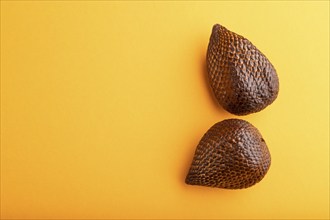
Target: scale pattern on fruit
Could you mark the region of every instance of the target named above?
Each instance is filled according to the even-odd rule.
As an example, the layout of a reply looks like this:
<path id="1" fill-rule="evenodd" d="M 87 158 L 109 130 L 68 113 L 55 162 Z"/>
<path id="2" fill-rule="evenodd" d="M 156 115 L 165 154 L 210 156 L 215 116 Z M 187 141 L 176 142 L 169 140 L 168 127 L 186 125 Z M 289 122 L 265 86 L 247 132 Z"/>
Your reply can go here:
<path id="1" fill-rule="evenodd" d="M 201 140 L 196 150 L 193 161 L 186 179 L 186 183 L 192 185 L 197 185 L 233 189 L 247 188 L 259 182 L 266 175 L 271 163 L 271 157 L 269 151 L 265 142 L 258 130 L 253 125 L 246 121 L 239 119 L 228 119 L 217 123 L 208 130 Z"/>
<path id="2" fill-rule="evenodd" d="M 266 56 L 262 53 L 247 39 L 235 33 L 228 30 L 217 23 L 213 28 L 207 52 L 207 67 L 209 82 L 217 100 L 222 107 L 229 112 L 236 115 L 245 115 L 261 111 L 273 102 L 277 97 L 279 89 L 279 80 L 275 69 Z"/>

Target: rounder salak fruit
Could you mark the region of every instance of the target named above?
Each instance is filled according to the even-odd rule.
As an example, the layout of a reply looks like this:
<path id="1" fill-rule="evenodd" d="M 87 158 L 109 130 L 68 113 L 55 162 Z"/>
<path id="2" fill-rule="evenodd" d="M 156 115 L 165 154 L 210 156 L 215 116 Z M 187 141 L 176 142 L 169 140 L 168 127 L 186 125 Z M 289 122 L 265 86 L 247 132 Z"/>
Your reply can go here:
<path id="1" fill-rule="evenodd" d="M 202 138 L 198 145 L 189 171 L 185 181 L 187 184 L 222 188 L 229 189 L 238 189 L 250 187 L 263 179 L 269 169 L 271 162 L 271 156 L 266 144 L 259 131 L 253 125 L 246 121 L 239 119 L 227 119 L 212 126 Z"/>

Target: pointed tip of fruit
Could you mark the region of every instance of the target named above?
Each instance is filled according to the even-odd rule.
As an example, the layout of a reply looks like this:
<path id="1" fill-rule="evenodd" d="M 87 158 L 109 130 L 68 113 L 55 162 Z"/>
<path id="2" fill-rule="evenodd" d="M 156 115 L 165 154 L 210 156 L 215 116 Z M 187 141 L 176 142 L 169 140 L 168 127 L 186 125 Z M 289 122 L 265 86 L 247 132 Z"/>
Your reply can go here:
<path id="1" fill-rule="evenodd" d="M 218 28 L 222 27 L 221 26 L 221 25 L 217 23 L 213 25 L 213 29 Z"/>
<path id="2" fill-rule="evenodd" d="M 189 174 L 188 174 L 185 179 L 185 183 L 189 185 L 190 185 L 190 183 Z"/>
<path id="3" fill-rule="evenodd" d="M 214 33 L 217 32 L 221 29 L 222 26 L 220 24 L 216 24 L 214 25 L 213 26 L 212 32 Z"/>
<path id="4" fill-rule="evenodd" d="M 185 183 L 189 185 L 194 185 L 190 174 L 189 174 L 186 176 Z"/>

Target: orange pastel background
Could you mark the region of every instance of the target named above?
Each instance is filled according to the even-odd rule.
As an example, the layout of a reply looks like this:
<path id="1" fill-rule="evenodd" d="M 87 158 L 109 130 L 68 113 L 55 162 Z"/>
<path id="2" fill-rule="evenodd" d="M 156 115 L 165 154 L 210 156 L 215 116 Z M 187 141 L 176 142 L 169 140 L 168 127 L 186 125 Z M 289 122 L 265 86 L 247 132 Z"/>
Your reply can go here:
<path id="1" fill-rule="evenodd" d="M 244 219 L 329 219 L 329 1 L 307 2 L 251 2 L 247 1 L 201 2 L 179 2 L 55 1 L 1 1 L 1 219 L 135 219 Z M 221 120 L 237 117 L 228 113 L 216 104 L 206 81 L 205 56 L 211 29 L 216 22 L 250 39 L 274 64 L 280 79 L 280 91 L 277 101 L 261 112 L 240 118 L 249 121 L 259 129 L 267 143 L 272 156 L 272 165 L 267 175 L 259 184 L 244 190 L 227 190 L 186 185 L 184 181 L 197 144 L 209 127 Z"/>

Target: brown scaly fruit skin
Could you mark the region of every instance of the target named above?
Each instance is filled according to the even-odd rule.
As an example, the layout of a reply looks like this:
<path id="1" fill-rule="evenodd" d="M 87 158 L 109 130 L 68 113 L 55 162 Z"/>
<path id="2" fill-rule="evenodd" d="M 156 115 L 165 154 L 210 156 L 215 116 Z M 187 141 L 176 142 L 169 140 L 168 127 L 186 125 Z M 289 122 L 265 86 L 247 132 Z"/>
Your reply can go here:
<path id="1" fill-rule="evenodd" d="M 222 188 L 231 189 L 239 189 L 249 187 L 261 181 L 269 169 L 271 162 L 271 156 L 264 140 L 259 132 L 253 125 L 246 121 L 238 119 L 229 119 L 217 123 L 210 128 L 202 138 L 198 145 L 188 174 L 185 181 L 187 184 Z"/>
<path id="2" fill-rule="evenodd" d="M 270 105 L 277 97 L 279 89 L 279 80 L 275 69 L 268 59 L 247 39 L 239 35 L 228 30 L 217 23 L 213 28 L 207 52 L 207 68 L 209 81 L 216 98 L 220 105 L 229 112 L 236 115 L 246 115 L 252 113 L 258 112 Z"/>

